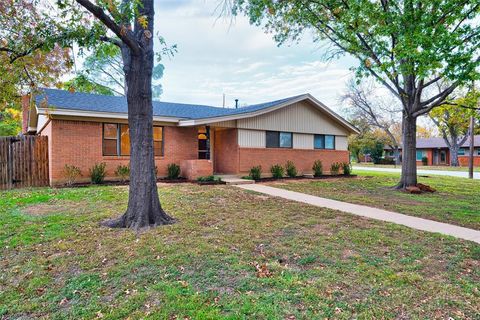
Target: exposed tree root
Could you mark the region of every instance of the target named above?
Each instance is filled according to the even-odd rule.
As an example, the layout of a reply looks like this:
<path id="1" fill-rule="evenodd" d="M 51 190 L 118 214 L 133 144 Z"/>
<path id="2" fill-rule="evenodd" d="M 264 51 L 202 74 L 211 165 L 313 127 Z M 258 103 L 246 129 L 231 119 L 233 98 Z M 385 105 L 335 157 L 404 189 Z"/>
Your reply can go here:
<path id="1" fill-rule="evenodd" d="M 135 215 L 131 214 L 129 210 L 119 218 L 111 219 L 102 222 L 101 225 L 106 227 L 115 228 L 130 228 L 136 230 L 157 227 L 157 226 L 174 224 L 177 221 L 164 212 L 162 208 L 158 211 L 148 213 L 150 214 Z"/>

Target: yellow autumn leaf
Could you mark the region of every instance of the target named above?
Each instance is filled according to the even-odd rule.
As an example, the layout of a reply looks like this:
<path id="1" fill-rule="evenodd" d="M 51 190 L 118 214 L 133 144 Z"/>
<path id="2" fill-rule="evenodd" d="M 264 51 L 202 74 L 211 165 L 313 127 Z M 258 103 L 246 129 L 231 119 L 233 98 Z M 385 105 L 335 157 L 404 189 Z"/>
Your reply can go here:
<path id="1" fill-rule="evenodd" d="M 148 23 L 147 18 L 146 16 L 141 16 L 137 18 L 138 23 L 142 26 L 142 28 L 146 29 L 148 27 Z"/>

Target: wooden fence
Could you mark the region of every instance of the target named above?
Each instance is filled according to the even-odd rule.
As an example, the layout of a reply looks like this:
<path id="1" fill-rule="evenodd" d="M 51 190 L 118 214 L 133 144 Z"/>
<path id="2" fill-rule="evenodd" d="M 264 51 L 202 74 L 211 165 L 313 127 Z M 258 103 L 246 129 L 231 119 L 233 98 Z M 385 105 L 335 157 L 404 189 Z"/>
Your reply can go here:
<path id="1" fill-rule="evenodd" d="M 22 137 L 0 137 L 0 189 L 7 189 L 29 187 L 49 186 L 48 157 L 48 138 L 45 136 L 24 136 Z"/>

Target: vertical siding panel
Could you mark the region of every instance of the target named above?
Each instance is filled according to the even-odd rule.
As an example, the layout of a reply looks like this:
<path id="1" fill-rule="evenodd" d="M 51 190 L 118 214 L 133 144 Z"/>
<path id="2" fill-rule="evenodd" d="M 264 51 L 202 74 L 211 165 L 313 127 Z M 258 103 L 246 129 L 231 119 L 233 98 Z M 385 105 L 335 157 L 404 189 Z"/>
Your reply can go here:
<path id="1" fill-rule="evenodd" d="M 255 130 L 251 130 L 239 129 L 238 132 L 238 143 L 240 147 L 264 148 L 266 142 L 265 131 Z"/>
<path id="2" fill-rule="evenodd" d="M 321 134 L 348 135 L 349 133 L 347 130 L 330 117 L 307 102 L 299 102 L 271 112 L 255 117 L 237 120 L 237 127 L 245 129 L 268 130 L 286 131 L 302 133 Z"/>
<path id="3" fill-rule="evenodd" d="M 313 149 L 313 147 L 314 135 L 310 134 L 294 133 L 293 136 L 293 148 L 296 149 Z"/>

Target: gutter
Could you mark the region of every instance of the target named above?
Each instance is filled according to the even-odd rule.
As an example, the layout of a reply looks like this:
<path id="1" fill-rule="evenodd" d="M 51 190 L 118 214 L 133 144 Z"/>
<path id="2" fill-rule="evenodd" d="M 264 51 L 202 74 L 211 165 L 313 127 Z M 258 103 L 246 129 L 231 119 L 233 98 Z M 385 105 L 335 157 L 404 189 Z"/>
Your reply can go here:
<path id="1" fill-rule="evenodd" d="M 128 119 L 128 113 L 101 112 L 96 112 L 81 110 L 62 109 L 58 109 L 40 108 L 36 106 L 37 111 L 39 115 L 58 115 L 73 116 L 99 118 L 127 119 Z M 164 122 L 169 122 L 178 124 L 182 118 L 170 117 L 157 116 L 153 116 L 153 121 Z"/>

